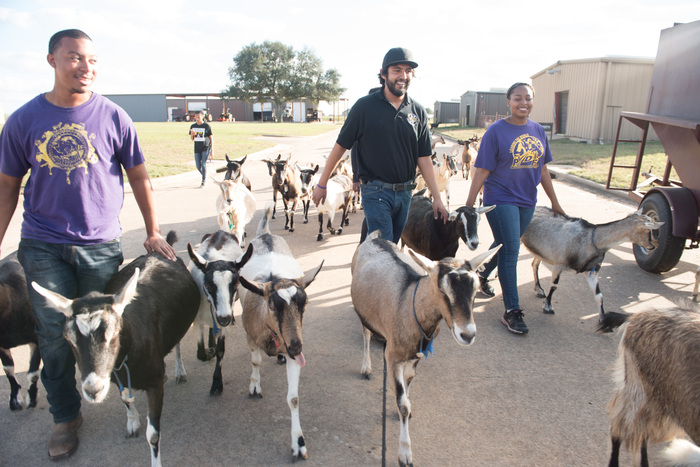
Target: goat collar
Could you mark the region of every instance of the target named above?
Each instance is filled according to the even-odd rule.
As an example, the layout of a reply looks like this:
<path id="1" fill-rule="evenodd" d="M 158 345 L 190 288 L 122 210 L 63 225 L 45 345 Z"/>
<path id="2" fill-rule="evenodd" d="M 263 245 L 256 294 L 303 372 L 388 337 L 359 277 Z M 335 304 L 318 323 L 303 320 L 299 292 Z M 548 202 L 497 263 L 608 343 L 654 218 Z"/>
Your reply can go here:
<path id="1" fill-rule="evenodd" d="M 268 324 L 267 326 L 272 336 L 274 342 L 276 346 L 277 349 L 278 347 L 279 349 L 280 345 L 278 341 L 278 336 L 274 331 Z"/>
<path id="2" fill-rule="evenodd" d="M 113 373 L 117 382 L 119 389 L 121 395 L 124 392 L 125 388 L 120 379 L 118 375 L 118 371 L 120 371 L 123 367 L 126 371 L 127 375 L 128 399 L 133 399 L 132 391 L 131 386 L 131 381 L 130 372 L 127 364 L 126 363 L 128 359 L 128 353 L 124 358 L 119 366 L 113 369 Z M 121 397 L 124 399 L 124 396 Z"/>
<path id="3" fill-rule="evenodd" d="M 430 337 L 427 336 L 422 327 L 417 317 L 415 304 L 416 298 L 417 289 L 421 278 L 416 281 L 416 287 L 415 285 L 412 303 L 414 318 L 420 330 L 421 334 L 421 340 L 419 344 L 419 351 L 425 354 L 426 360 L 433 352 L 433 341 L 435 333 L 434 329 Z M 423 342 L 428 339 L 428 343 L 424 351 L 423 349 Z"/>
<path id="4" fill-rule="evenodd" d="M 210 306 L 210 312 L 212 319 L 212 328 L 214 337 L 216 337 L 218 334 L 220 330 L 217 324 L 216 319 L 214 315 L 214 308 L 211 302 L 209 302 Z"/>

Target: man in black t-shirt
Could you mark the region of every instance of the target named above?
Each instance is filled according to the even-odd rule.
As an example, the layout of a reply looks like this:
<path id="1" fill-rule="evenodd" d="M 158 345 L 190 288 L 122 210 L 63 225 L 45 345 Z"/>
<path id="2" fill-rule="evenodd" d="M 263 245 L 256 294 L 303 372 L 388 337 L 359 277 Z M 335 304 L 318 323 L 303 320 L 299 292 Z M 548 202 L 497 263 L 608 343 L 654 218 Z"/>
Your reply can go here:
<path id="1" fill-rule="evenodd" d="M 360 179 L 364 213 L 369 232 L 380 229 L 382 237 L 397 244 L 407 220 L 417 166 L 419 167 L 434 198 L 433 207 L 435 218 L 440 215 L 445 222 L 449 215 L 439 195 L 430 157 L 432 152 L 427 115 L 423 106 L 409 97 L 406 93 L 417 65 L 410 51 L 403 48 L 392 48 L 385 55 L 379 77 L 382 89 L 361 98 L 354 104 L 330 154 L 323 172 L 314 190 L 313 197 L 314 204 L 322 203 L 326 196 L 325 186 L 333 170 L 347 149 L 353 148 L 356 156 L 357 171 Z"/>
<path id="2" fill-rule="evenodd" d="M 210 153 L 213 157 L 213 136 L 211 128 L 208 123 L 203 122 L 204 112 L 200 110 L 196 112 L 195 117 L 196 122 L 190 126 L 189 134 L 192 141 L 194 141 L 195 164 L 202 177 L 202 181 L 200 187 L 206 186 L 206 163 Z"/>

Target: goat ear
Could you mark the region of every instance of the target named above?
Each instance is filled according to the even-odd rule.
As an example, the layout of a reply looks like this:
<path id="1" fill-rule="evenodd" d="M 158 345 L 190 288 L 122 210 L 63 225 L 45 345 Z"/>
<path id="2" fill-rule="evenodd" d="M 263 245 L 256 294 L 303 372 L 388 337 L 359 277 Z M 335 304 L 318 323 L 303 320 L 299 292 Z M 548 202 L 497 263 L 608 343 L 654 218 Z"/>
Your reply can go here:
<path id="1" fill-rule="evenodd" d="M 633 213 L 634 214 L 638 215 L 642 215 L 643 213 L 643 209 L 640 207 L 638 210 Z"/>
<path id="2" fill-rule="evenodd" d="M 264 286 L 261 282 L 249 281 L 244 278 L 245 277 L 239 276 L 239 282 L 243 287 L 252 292 L 260 296 L 264 296 Z"/>
<path id="3" fill-rule="evenodd" d="M 487 213 L 488 212 L 494 209 L 495 209 L 496 205 L 493 205 L 489 206 L 483 206 L 475 209 L 475 211 L 479 214 Z"/>
<path id="4" fill-rule="evenodd" d="M 437 263 L 436 261 L 431 260 L 425 256 L 421 255 L 410 248 L 408 248 L 407 251 L 411 258 L 422 268 L 429 272 L 434 268 Z"/>
<path id="5" fill-rule="evenodd" d="M 243 267 L 249 260 L 252 256 L 253 252 L 253 244 L 251 243 L 250 242 L 246 251 L 239 259 L 235 261 L 236 265 L 239 269 Z"/>
<path id="6" fill-rule="evenodd" d="M 472 271 L 476 271 L 482 264 L 489 260 L 492 256 L 496 254 L 501 247 L 503 245 L 499 243 L 499 245 L 492 249 L 486 252 L 481 254 L 470 260 L 468 262 Z"/>
<path id="7" fill-rule="evenodd" d="M 62 313 L 67 317 L 71 317 L 73 313 L 72 310 L 72 306 L 73 300 L 68 299 L 57 293 L 49 290 L 41 286 L 34 281 L 30 283 L 36 292 L 45 297 L 50 304 L 58 311 Z"/>
<path id="8" fill-rule="evenodd" d="M 132 276 L 120 292 L 115 295 L 114 300 L 115 301 L 114 306 L 115 310 L 120 317 L 121 317 L 126 307 L 133 299 L 136 295 L 138 280 L 140 272 L 140 268 L 135 268 L 134 273 Z"/>
<path id="9" fill-rule="evenodd" d="M 188 243 L 188 253 L 193 262 L 198 269 L 203 270 L 207 264 L 207 260 L 200 255 L 195 251 L 190 243 Z"/>
<path id="10" fill-rule="evenodd" d="M 305 288 L 313 282 L 316 276 L 320 271 L 324 263 L 324 261 L 322 261 L 319 265 L 319 266 L 306 273 L 302 279 L 302 286 Z"/>
<path id="11" fill-rule="evenodd" d="M 666 223 L 664 222 L 645 222 L 645 227 L 651 230 L 656 230 L 658 229 Z"/>
<path id="12" fill-rule="evenodd" d="M 317 173 L 319 169 L 319 165 L 317 164 L 314 169 L 313 172 L 313 174 L 316 174 Z"/>
<path id="13" fill-rule="evenodd" d="M 303 170 L 302 167 L 301 168 L 297 162 L 295 165 L 296 169 L 300 172 Z"/>
<path id="14" fill-rule="evenodd" d="M 456 220 L 459 214 L 458 211 L 453 211 L 449 214 L 448 221 L 451 222 L 452 222 Z"/>
<path id="15" fill-rule="evenodd" d="M 246 160 L 247 159 L 247 155 L 246 154 L 243 158 L 238 160 L 238 163 L 242 165 Z"/>
<path id="16" fill-rule="evenodd" d="M 226 155 L 225 153 L 225 158 L 227 162 L 228 163 L 232 162 L 229 158 L 227 153 Z"/>

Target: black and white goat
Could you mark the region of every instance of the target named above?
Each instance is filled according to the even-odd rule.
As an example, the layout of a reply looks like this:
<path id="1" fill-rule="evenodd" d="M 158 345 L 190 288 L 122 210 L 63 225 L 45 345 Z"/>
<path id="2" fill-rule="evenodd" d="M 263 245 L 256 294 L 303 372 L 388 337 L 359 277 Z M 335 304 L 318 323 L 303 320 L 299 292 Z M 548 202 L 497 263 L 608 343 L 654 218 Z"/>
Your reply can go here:
<path id="1" fill-rule="evenodd" d="M 0 265 L 0 360 L 11 388 L 9 406 L 12 411 L 21 410 L 25 405 L 28 409 L 35 407 L 37 403 L 37 384 L 41 359 L 38 344 L 38 339 L 35 333 L 35 324 L 29 299 L 24 272 L 20 264 L 13 261 L 7 261 Z M 26 376 L 29 384 L 26 398 L 22 398 L 20 393 L 21 385 L 17 382 L 11 349 L 26 344 L 30 346 L 30 360 L 29 369 Z"/>
<path id="2" fill-rule="evenodd" d="M 214 181 L 220 188 L 221 192 L 216 200 L 217 218 L 220 229 L 228 232 L 236 236 L 241 247 L 243 247 L 246 234 L 245 229 L 246 225 L 251 221 L 255 214 L 256 208 L 256 202 L 250 190 L 240 181 L 225 180 L 222 182 Z"/>
<path id="3" fill-rule="evenodd" d="M 450 213 L 446 223 L 441 219 L 435 219 L 431 201 L 423 196 L 424 190 L 415 194 L 412 199 L 406 226 L 402 232 L 401 241 L 416 252 L 432 260 L 439 260 L 446 257 L 455 257 L 459 246 L 460 237 L 470 250 L 475 250 L 479 245 L 478 232 L 478 226 L 480 215 L 496 208 L 493 206 L 476 208 L 463 206 Z"/>
<path id="4" fill-rule="evenodd" d="M 32 286 L 58 311 L 66 316 L 64 335 L 71 345 L 82 376 L 82 395 L 88 402 L 101 403 L 108 394 L 110 379 L 119 386 L 122 400 L 127 407 L 127 436 L 137 437 L 140 426 L 139 416 L 131 392 L 132 388 L 146 391 L 148 404 L 148 424 L 146 435 L 150 448 L 152 466 L 161 466 L 161 430 L 160 423 L 164 394 L 165 368 L 164 358 L 184 336 L 196 315 L 199 302 L 199 290 L 181 259 L 174 261 L 167 260 L 156 252 L 137 258 L 113 276 L 103 293 L 93 292 L 83 297 L 72 300 L 32 282 Z M 168 236 L 169 243 L 174 243 L 172 231 Z M 130 382 L 128 388 L 123 387 L 122 383 Z"/>
<path id="5" fill-rule="evenodd" d="M 432 352 L 432 343 L 438 332 L 441 319 L 445 320 L 455 339 L 460 345 L 472 344 L 477 334 L 472 312 L 475 294 L 479 287 L 476 271 L 479 266 L 499 250 L 499 246 L 468 261 L 446 258 L 436 263 L 408 249 L 410 257 L 400 251 L 396 245 L 379 237 L 379 231 L 374 231 L 357 248 L 352 260 L 351 299 L 362 324 L 364 343 L 364 355 L 362 365 L 362 376 L 369 379 L 372 370 L 370 355 L 370 341 L 372 332 L 386 340 L 385 355 L 387 366 L 391 370 L 401 425 L 399 444 L 399 464 L 403 466 L 412 465 L 412 455 L 408 424 L 411 413 L 411 403 L 408 398 L 409 386 L 414 376 L 420 357 Z"/>
<path id="6" fill-rule="evenodd" d="M 247 160 L 247 155 L 239 159 L 231 160 L 226 153 L 225 158 L 227 162 L 226 166 L 216 170 L 216 173 L 220 173 L 225 172 L 224 180 L 231 180 L 234 182 L 240 181 L 250 192 L 251 188 L 251 184 L 248 178 L 242 171 L 242 164 Z"/>
<path id="7" fill-rule="evenodd" d="M 315 205 L 318 211 L 319 231 L 317 237 L 317 241 L 323 240 L 323 214 L 327 212 L 328 218 L 326 227 L 331 235 L 341 235 L 343 230 L 343 226 L 348 224 L 348 215 L 352 198 L 353 190 L 353 186 L 352 179 L 345 175 L 339 174 L 330 178 L 326 185 L 326 197 L 321 205 Z M 337 210 L 342 210 L 342 215 L 338 229 L 333 229 L 333 223 Z M 315 175 L 312 182 L 313 188 L 317 184 L 319 175 Z"/>
<path id="8" fill-rule="evenodd" d="M 250 258 L 254 249 L 251 244 L 244 255 L 237 238 L 225 231 L 220 230 L 212 234 L 205 236 L 200 246 L 196 251 L 188 243 L 188 251 L 191 261 L 189 269 L 201 293 L 201 298 L 196 319 L 199 329 L 197 358 L 205 362 L 216 355 L 216 363 L 209 395 L 220 395 L 223 390 L 223 383 L 221 366 L 225 351 L 226 328 L 235 322 L 233 310 L 233 304 L 237 297 L 237 291 L 240 270 Z M 207 339 L 210 348 L 205 347 L 204 330 L 208 330 L 208 337 L 212 336 L 210 329 L 214 329 L 216 336 L 216 348 L 211 348 L 212 338 Z"/>
<path id="9" fill-rule="evenodd" d="M 303 223 L 308 223 L 308 213 L 311 202 L 311 197 L 315 185 L 313 182 L 313 177 L 319 171 L 319 166 L 309 163 L 305 168 L 297 164 L 296 168 L 300 178 L 300 198 L 303 210 Z"/>
<path id="10" fill-rule="evenodd" d="M 302 321 L 307 302 L 306 288 L 316 277 L 324 262 L 305 274 L 295 259 L 283 238 L 269 233 L 269 223 L 272 207 L 269 203 L 260 222 L 256 238 L 250 244 L 255 247 L 253 255 L 241 271 L 239 291 L 243 311 L 242 319 L 251 353 L 252 371 L 248 395 L 262 397 L 260 378 L 260 367 L 263 352 L 271 357 L 286 354 L 286 365 L 288 386 L 287 401 L 291 414 L 291 443 L 293 460 L 309 457 L 300 423 L 298 387 L 301 369 L 306 363 L 302 350 Z"/>
<path id="11" fill-rule="evenodd" d="M 609 330 L 627 321 L 619 346 L 614 376 L 616 391 L 608 406 L 611 422 L 612 451 L 609 466 L 618 466 L 619 448 L 622 444 L 632 453 L 634 466 L 648 466 L 647 445 L 676 440 L 662 452 L 660 465 L 672 465 L 695 466 L 700 465 L 700 372 L 700 313 L 697 308 L 689 305 L 665 310 L 649 310 L 630 315 L 625 313 L 607 313 L 600 326 L 601 330 Z M 678 438 L 688 435 L 695 444 Z"/>
<path id="12" fill-rule="evenodd" d="M 285 230 L 294 231 L 294 215 L 299 198 L 300 192 L 300 186 L 299 177 L 295 167 L 289 167 L 291 156 L 284 160 L 281 159 L 281 154 L 274 160 L 265 160 L 268 166 L 269 175 L 272 177 L 273 201 L 272 218 L 275 219 L 277 194 L 281 194 L 285 210 Z"/>
<path id="13" fill-rule="evenodd" d="M 659 244 L 653 236 L 652 231 L 659 228 L 664 223 L 653 221 L 639 210 L 622 219 L 604 224 L 593 224 L 583 219 L 554 214 L 550 208 L 537 206 L 532 221 L 521 239 L 523 244 L 534 256 L 532 266 L 536 292 L 538 297 L 546 297 L 543 309 L 544 313 L 553 314 L 552 296 L 557 287 L 561 273 L 570 268 L 578 273 L 587 272 L 588 283 L 596 298 L 600 318 L 604 317 L 603 298 L 599 285 L 599 274 L 606 252 L 611 248 L 625 241 L 630 241 L 650 250 Z M 547 296 L 540 284 L 538 271 L 541 261 L 552 266 L 552 285 Z"/>

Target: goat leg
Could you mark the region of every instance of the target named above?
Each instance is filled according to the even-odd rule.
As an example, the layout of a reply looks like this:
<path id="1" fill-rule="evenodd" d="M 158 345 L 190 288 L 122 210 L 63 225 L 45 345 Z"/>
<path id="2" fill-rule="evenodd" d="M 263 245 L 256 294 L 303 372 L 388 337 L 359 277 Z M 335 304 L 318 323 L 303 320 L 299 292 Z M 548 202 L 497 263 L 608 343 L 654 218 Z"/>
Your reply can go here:
<path id="1" fill-rule="evenodd" d="M 369 380 L 371 376 L 372 370 L 371 359 L 370 354 L 371 338 L 372 334 L 370 330 L 362 325 L 363 343 L 363 358 L 361 370 L 361 374 L 362 378 Z"/>
<path id="2" fill-rule="evenodd" d="M 146 392 L 147 394 L 148 415 L 147 424 L 146 438 L 149 444 L 151 452 L 151 463 L 152 467 L 161 467 L 160 436 L 160 423 L 164 394 L 162 379 L 160 383 L 157 387 L 148 388 Z"/>
<path id="3" fill-rule="evenodd" d="M 609 462 L 608 467 L 619 467 L 619 454 L 621 443 L 621 439 L 613 437 L 612 439 L 612 443 L 611 456 Z"/>
<path id="4" fill-rule="evenodd" d="M 288 359 L 286 365 L 288 385 L 287 402 L 290 409 L 291 419 L 291 430 L 292 462 L 300 458 L 304 459 L 308 459 L 308 454 L 302 429 L 300 424 L 299 409 L 299 401 L 298 390 L 301 368 L 297 362 L 292 359 Z"/>
<path id="5" fill-rule="evenodd" d="M 213 377 L 212 384 L 210 390 L 210 395 L 213 396 L 217 395 L 221 395 L 223 391 L 223 385 L 221 365 L 222 360 L 224 356 L 225 350 L 225 336 L 222 332 L 217 341 L 216 352 L 216 364 Z"/>
<path id="6" fill-rule="evenodd" d="M 29 388 L 27 393 L 26 406 L 28 408 L 36 407 L 37 403 L 37 399 L 38 387 L 37 387 L 39 376 L 39 368 L 41 360 L 40 350 L 36 343 L 30 343 L 29 345 L 31 354 L 30 355 L 30 363 L 27 377 L 29 384 Z"/>
<path id="7" fill-rule="evenodd" d="M 181 357 L 180 342 L 178 342 L 175 347 L 175 357 L 176 377 L 175 379 L 177 384 L 183 383 L 187 381 L 187 376 L 185 367 Z"/>
<path id="8" fill-rule="evenodd" d="M 205 349 L 204 342 L 204 330 L 205 326 L 201 325 L 199 327 L 199 336 L 197 346 L 197 358 L 201 361 L 209 361 L 214 357 L 215 353 L 215 342 L 212 328 L 207 327 L 208 331 L 208 345 Z"/>
<path id="9" fill-rule="evenodd" d="M 602 320 L 605 314 L 603 306 L 603 297 L 600 289 L 599 282 L 599 272 L 601 268 L 602 264 L 602 259 L 599 263 L 594 266 L 593 270 L 591 270 L 587 276 L 587 280 L 589 285 L 595 296 L 596 301 L 598 305 L 599 313 L 599 320 Z"/>
<path id="10" fill-rule="evenodd" d="M 317 237 L 317 241 L 321 241 L 323 238 L 323 213 L 321 213 L 319 212 L 318 216 L 319 228 L 319 232 Z"/>
<path id="11" fill-rule="evenodd" d="M 534 287 L 537 297 L 542 298 L 547 297 L 541 285 L 538 272 L 541 259 L 534 257 L 531 265 L 532 267 L 534 282 L 535 282 Z"/>
<path id="12" fill-rule="evenodd" d="M 121 398 L 127 410 L 127 438 L 133 437 L 134 438 L 138 437 L 140 426 L 140 415 L 134 404 L 134 399 L 133 395 L 130 395 L 130 388 L 124 388 L 121 392 Z"/>
<path id="13" fill-rule="evenodd" d="M 403 467 L 407 466 L 412 467 L 412 454 L 408 423 L 411 413 L 411 404 L 407 392 L 404 371 L 404 362 L 396 362 L 391 356 L 387 355 L 387 367 L 393 370 L 397 404 L 400 421 L 400 432 L 398 457 L 399 465 Z"/>
<path id="14" fill-rule="evenodd" d="M 552 271 L 552 284 L 549 293 L 546 298 L 543 307 L 543 312 L 546 314 L 554 314 L 554 310 L 552 304 L 552 299 L 553 293 L 557 290 L 560 277 L 563 271 L 563 267 L 555 266 Z"/>
<path id="15" fill-rule="evenodd" d="M 260 367 L 262 360 L 262 354 L 260 349 L 256 347 L 251 349 L 251 357 L 252 371 L 250 380 L 249 391 L 249 397 L 256 397 L 263 398 L 261 387 L 260 380 Z M 250 337 L 248 337 L 249 343 L 252 346 Z"/>
<path id="16" fill-rule="evenodd" d="M 0 356 L 6 376 L 11 386 L 11 390 L 9 404 L 10 410 L 14 411 L 18 410 L 22 410 L 22 405 L 19 398 L 19 394 L 21 386 L 16 379 L 14 369 L 14 363 L 10 349 L 0 348 Z"/>
<path id="17" fill-rule="evenodd" d="M 304 217 L 303 223 L 305 224 L 308 223 L 308 213 L 310 205 L 310 200 L 305 200 L 307 201 L 302 200 L 303 213 Z"/>

